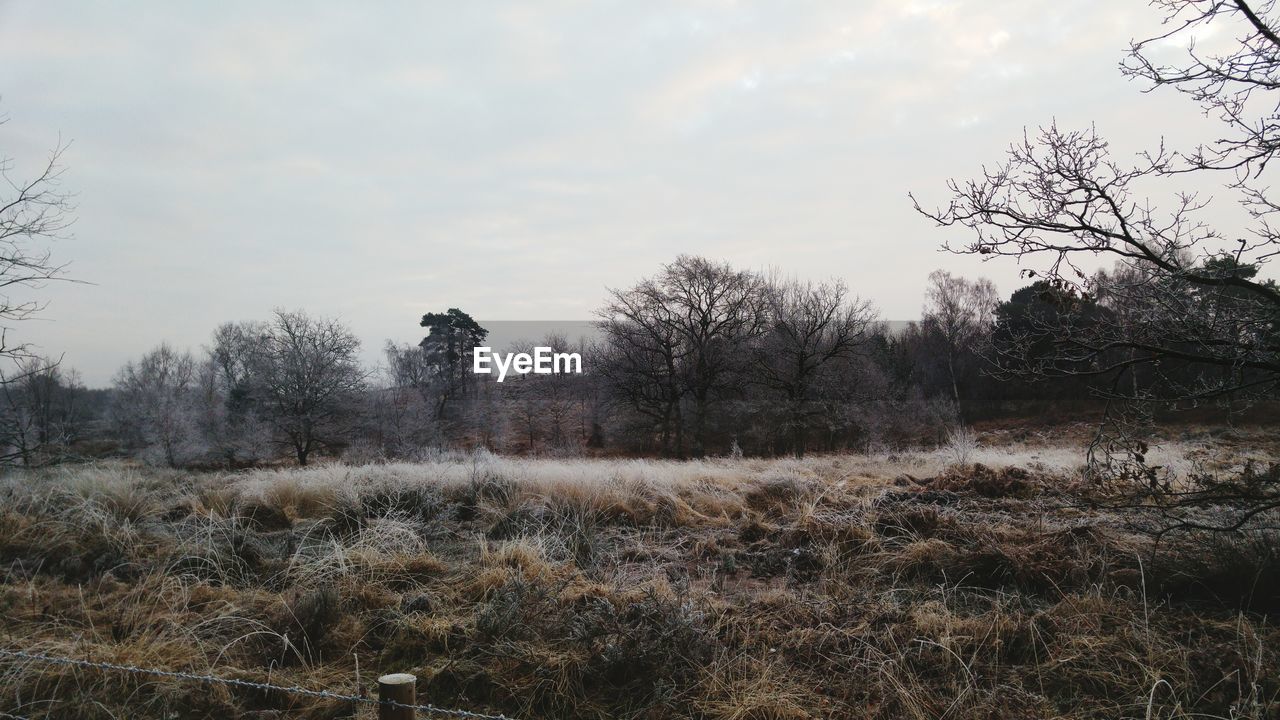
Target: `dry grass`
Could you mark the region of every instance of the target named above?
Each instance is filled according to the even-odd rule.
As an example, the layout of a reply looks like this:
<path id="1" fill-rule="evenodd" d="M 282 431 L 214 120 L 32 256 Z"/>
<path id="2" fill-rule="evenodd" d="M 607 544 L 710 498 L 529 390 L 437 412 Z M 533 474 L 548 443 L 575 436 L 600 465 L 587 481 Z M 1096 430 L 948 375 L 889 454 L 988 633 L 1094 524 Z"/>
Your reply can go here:
<path id="1" fill-rule="evenodd" d="M 1249 596 L 1202 592 L 1222 569 L 1225 550 L 1184 544 L 1157 554 L 1117 518 L 1070 507 L 1063 499 L 1078 478 L 1081 451 L 1030 440 L 997 445 L 980 435 L 959 468 L 945 449 L 785 460 L 711 460 L 700 462 L 530 460 L 485 455 L 445 456 L 428 463 L 191 474 L 102 465 L 9 475 L 0 484 L 0 599 L 5 647 L 352 692 L 382 671 L 417 673 L 420 696 L 434 703 L 533 718 L 686 718 L 740 720 L 836 717 L 923 718 L 1268 718 L 1280 713 L 1280 636 L 1266 587 L 1280 587 L 1266 536 L 1232 546 L 1231 567 L 1256 572 Z M 328 702 L 0 660 L 0 709 L 40 718 L 369 717 L 368 711 Z M 1175 467 L 1229 466 L 1261 446 L 1229 447 L 1176 437 L 1153 450 Z"/>

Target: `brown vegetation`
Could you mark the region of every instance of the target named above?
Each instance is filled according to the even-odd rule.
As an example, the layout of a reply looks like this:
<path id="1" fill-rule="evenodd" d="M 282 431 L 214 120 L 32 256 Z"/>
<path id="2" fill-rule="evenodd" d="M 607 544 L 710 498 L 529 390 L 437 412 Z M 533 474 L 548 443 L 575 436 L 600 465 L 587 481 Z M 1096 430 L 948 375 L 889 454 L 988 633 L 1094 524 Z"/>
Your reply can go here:
<path id="1" fill-rule="evenodd" d="M 984 452 L 981 465 L 947 468 L 938 452 L 775 461 L 563 461 L 451 455 L 429 463 L 196 474 L 106 464 L 10 475 L 0 489 L 0 603 L 6 648 L 352 692 L 386 670 L 417 673 L 420 699 L 436 704 L 534 718 L 714 718 L 728 720 L 809 718 L 1274 717 L 1280 709 L 1280 635 L 1271 616 L 1280 606 L 1280 569 L 1272 536 L 1255 535 L 1213 545 L 1182 539 L 1154 549 L 1122 519 L 1076 505 L 1078 485 L 1072 469 L 1043 462 L 1051 448 L 1006 454 L 1019 468 Z M 35 718 L 367 717 L 341 703 L 0 659 L 0 708 Z"/>

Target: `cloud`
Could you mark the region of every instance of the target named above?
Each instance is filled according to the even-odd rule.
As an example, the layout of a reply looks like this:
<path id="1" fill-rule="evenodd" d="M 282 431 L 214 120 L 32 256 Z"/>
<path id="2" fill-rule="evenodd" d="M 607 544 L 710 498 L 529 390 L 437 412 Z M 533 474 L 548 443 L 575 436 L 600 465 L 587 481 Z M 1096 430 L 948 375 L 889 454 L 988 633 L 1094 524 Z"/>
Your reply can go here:
<path id="1" fill-rule="evenodd" d="M 344 317 L 363 338 L 372 363 L 384 339 L 415 340 L 421 312 L 459 305 L 479 318 L 588 318 L 608 287 L 631 283 L 683 251 L 814 277 L 840 275 L 895 319 L 915 316 L 926 273 L 943 263 L 991 275 L 997 269 L 936 256 L 941 234 L 912 212 L 905 193 L 940 196 L 943 180 L 995 159 L 1024 126 L 1049 121 L 1099 122 L 1138 150 L 1151 138 L 1150 118 L 1159 115 L 1174 135 L 1195 129 L 1196 111 L 1163 96 L 1141 95 L 1114 70 L 1128 38 L 1154 26 L 1152 17 L 1096 0 L 1071 5 L 1016 2 L 818 2 L 797 6 L 748 2 L 548 3 L 388 3 L 370 7 L 314 2 L 305 9 L 247 3 L 55 6 L 29 0 L 0 4 L 0 86 L 11 123 L 0 128 L 0 153 L 40 158 L 60 133 L 75 140 L 67 182 L 81 198 L 76 238 L 55 248 L 91 286 L 49 287 L 48 321 L 16 331 L 81 369 L 91 384 L 104 384 L 121 362 L 162 340 L 197 347 L 219 321 L 264 317 L 277 305 Z M 1008 269 L 997 281 L 1009 292 L 1018 281 Z"/>

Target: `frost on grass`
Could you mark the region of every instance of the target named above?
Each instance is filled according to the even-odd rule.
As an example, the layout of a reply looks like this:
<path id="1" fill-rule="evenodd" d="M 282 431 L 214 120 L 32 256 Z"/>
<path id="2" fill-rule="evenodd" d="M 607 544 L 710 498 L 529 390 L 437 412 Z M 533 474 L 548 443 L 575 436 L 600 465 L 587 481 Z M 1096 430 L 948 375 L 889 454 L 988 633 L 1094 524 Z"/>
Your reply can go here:
<path id="1" fill-rule="evenodd" d="M 6 618 L 6 644 L 45 652 L 350 692 L 382 671 L 414 671 L 431 702 L 530 718 L 706 718 L 1273 717 L 1278 710 L 1280 577 L 1273 536 L 1264 533 L 1210 543 L 1177 541 L 1157 550 L 1124 519 L 1080 504 L 1082 452 L 1076 447 L 982 440 L 961 464 L 949 447 L 782 460 L 718 459 L 693 462 L 523 459 L 488 455 L 442 455 L 423 463 L 264 469 L 231 474 L 178 473 L 107 464 L 7 475 L 0 486 L 0 611 Z M 28 717 L 76 718 L 226 716 L 284 711 L 290 717 L 339 717 L 351 710 L 318 700 L 268 696 L 160 680 L 137 680 L 0 660 L 0 703 Z M 1175 469 L 1229 468 L 1241 454 L 1177 438 L 1153 449 L 1153 455 Z"/>

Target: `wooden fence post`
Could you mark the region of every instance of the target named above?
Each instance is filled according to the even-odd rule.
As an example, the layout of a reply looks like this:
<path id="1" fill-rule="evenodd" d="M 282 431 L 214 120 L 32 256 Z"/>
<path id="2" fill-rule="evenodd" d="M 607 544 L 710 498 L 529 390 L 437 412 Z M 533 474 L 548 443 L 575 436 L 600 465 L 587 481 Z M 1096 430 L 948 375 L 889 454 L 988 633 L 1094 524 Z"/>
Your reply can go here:
<path id="1" fill-rule="evenodd" d="M 416 705 L 416 676 L 406 673 L 394 673 L 378 677 L 379 705 L 378 720 L 415 720 L 416 714 L 414 709 L 395 705 L 385 704 L 389 701 L 405 705 Z"/>

